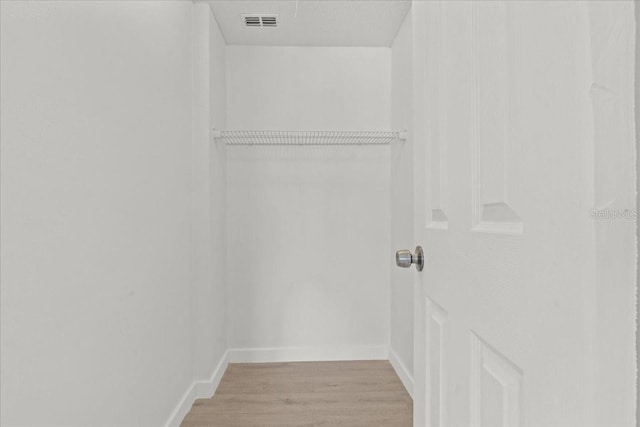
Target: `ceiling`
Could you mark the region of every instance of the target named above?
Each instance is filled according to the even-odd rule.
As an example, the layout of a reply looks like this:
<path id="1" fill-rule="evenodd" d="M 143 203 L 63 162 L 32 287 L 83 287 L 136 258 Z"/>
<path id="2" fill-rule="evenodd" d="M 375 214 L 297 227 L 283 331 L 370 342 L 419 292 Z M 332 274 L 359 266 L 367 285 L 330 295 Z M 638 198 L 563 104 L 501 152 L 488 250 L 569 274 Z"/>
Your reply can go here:
<path id="1" fill-rule="evenodd" d="M 387 47 L 391 45 L 412 3 L 408 0 L 286 0 L 282 1 L 262 0 L 213 0 L 208 2 L 225 38 L 227 44 L 236 45 L 287 46 L 342 46 Z M 242 14 L 279 14 L 277 28 L 245 27 Z"/>

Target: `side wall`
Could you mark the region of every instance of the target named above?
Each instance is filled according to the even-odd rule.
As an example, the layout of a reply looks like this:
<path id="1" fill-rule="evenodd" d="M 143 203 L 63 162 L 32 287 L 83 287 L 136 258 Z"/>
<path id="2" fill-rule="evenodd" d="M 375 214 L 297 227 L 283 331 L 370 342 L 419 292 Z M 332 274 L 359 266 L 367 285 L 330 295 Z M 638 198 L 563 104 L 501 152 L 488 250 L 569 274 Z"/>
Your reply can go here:
<path id="1" fill-rule="evenodd" d="M 210 137 L 211 127 L 224 127 L 226 120 L 226 92 L 225 41 L 207 3 L 194 3 L 193 8 L 193 43 L 192 116 L 191 177 L 192 181 L 191 190 L 191 281 L 192 351 L 193 380 L 174 409 L 166 423 L 167 427 L 178 426 L 190 409 L 195 399 L 210 397 L 214 392 L 227 366 L 227 298 L 226 275 L 226 160 L 225 147 L 213 143 Z"/>
<path id="2" fill-rule="evenodd" d="M 193 6 L 194 25 L 193 140 L 192 160 L 193 164 L 193 189 L 192 204 L 194 221 L 192 225 L 193 274 L 192 283 L 194 287 L 192 294 L 194 322 L 194 376 L 197 381 L 210 378 L 219 361 L 223 358 L 227 347 L 226 260 L 226 227 L 225 220 L 226 168 L 225 147 L 211 143 L 210 130 L 214 126 L 225 127 L 226 117 L 225 41 L 207 3 L 198 3 Z"/>
<path id="3" fill-rule="evenodd" d="M 414 269 L 402 269 L 395 266 L 394 251 L 405 248 L 413 250 L 416 244 L 413 227 L 414 220 L 413 189 L 413 145 L 412 132 L 408 140 L 391 145 L 391 165 L 391 245 L 388 259 L 391 265 L 390 328 L 390 359 L 408 391 L 412 393 L 413 361 L 413 281 Z M 412 25 L 411 12 L 410 10 L 392 46 L 391 100 L 391 125 L 393 129 L 411 129 L 412 119 L 413 76 L 412 71 Z"/>
<path id="4" fill-rule="evenodd" d="M 196 116 L 192 116 L 193 88 L 193 4 L 189 2 L 2 2 L 1 7 L 1 91 L 2 97 L 1 216 L 1 424 L 9 426 L 32 425 L 113 425 L 124 426 L 163 425 L 195 379 L 208 378 L 224 347 L 225 325 L 217 322 L 223 315 L 223 264 L 207 264 L 224 246 L 223 240 L 211 243 L 196 236 L 219 235 L 223 225 L 219 209 L 221 183 L 207 184 L 209 170 L 199 155 L 207 155 L 207 141 L 196 139 Z M 209 192 L 219 195 L 211 198 L 213 223 L 208 225 L 208 204 L 199 200 Z M 211 303 L 213 315 L 193 304 L 201 298 Z"/>
<path id="5" fill-rule="evenodd" d="M 389 275 L 390 179 L 388 146 L 229 146 L 228 151 L 228 249 L 230 352 L 231 360 L 263 361 L 275 360 L 386 358 L 389 335 Z M 232 129 L 307 129 L 312 130 L 389 129 L 390 93 L 390 48 L 239 47 L 227 46 L 228 127 Z"/>
<path id="6" fill-rule="evenodd" d="M 228 300 L 226 262 L 227 249 L 226 198 L 227 185 L 226 178 L 226 150 L 224 145 L 216 145 L 207 137 L 207 143 L 210 148 L 209 157 L 210 207 L 211 232 L 210 237 L 213 251 L 210 258 L 212 270 L 212 281 L 214 286 L 212 298 L 212 308 L 204 306 L 206 311 L 212 309 L 214 314 L 211 320 L 215 326 L 214 339 L 215 345 L 214 362 L 223 357 L 228 347 Z M 209 92 L 210 113 L 209 118 L 209 131 L 213 128 L 226 128 L 226 44 L 219 27 L 212 13 L 208 10 L 210 45 L 209 43 L 210 73 L 211 84 Z"/>

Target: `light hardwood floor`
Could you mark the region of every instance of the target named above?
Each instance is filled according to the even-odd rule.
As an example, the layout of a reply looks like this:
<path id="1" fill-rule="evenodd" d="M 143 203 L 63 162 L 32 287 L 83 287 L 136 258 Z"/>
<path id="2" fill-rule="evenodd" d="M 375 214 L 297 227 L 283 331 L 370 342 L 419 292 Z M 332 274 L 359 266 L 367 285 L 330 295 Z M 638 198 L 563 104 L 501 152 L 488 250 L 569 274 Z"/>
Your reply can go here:
<path id="1" fill-rule="evenodd" d="M 403 427 L 412 427 L 412 401 L 388 361 L 347 361 L 343 362 L 313 362 L 246 364 L 230 364 L 227 369 L 214 396 L 208 399 L 198 399 L 182 422 L 181 427 L 223 427 L 286 426 Z"/>

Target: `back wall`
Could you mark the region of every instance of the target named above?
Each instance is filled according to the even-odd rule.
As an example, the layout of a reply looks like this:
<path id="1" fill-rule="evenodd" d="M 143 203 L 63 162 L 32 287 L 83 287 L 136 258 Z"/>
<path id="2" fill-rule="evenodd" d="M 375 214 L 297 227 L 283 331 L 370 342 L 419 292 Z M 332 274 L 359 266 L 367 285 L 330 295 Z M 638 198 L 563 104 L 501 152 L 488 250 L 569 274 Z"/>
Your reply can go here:
<path id="1" fill-rule="evenodd" d="M 232 360 L 385 358 L 389 339 L 389 317 L 390 175 L 389 146 L 228 146 L 227 151 L 227 176 L 228 272 L 230 305 L 229 334 Z M 259 47 L 227 46 L 227 122 L 230 129 L 361 130 L 389 130 L 390 92 L 390 48 Z"/>

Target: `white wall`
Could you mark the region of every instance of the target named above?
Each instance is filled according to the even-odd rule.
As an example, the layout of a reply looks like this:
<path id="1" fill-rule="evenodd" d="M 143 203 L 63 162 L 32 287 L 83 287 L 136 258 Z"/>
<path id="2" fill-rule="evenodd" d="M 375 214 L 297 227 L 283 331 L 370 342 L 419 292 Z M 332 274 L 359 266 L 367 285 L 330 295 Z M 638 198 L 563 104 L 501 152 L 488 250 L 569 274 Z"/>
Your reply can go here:
<path id="1" fill-rule="evenodd" d="M 209 180 L 211 184 L 210 191 L 211 196 L 210 201 L 211 240 L 213 247 L 213 252 L 210 259 L 213 270 L 213 283 L 215 287 L 212 304 L 203 308 L 214 313 L 212 321 L 216 328 L 215 336 L 216 346 L 216 354 L 213 360 L 217 360 L 228 347 L 227 333 L 228 329 L 228 305 L 226 259 L 227 252 L 226 195 L 226 153 L 225 146 L 213 144 L 211 138 L 207 138 L 207 146 L 209 150 Z M 226 76 L 225 41 L 210 9 L 208 15 L 210 23 L 210 77 L 211 81 L 210 92 L 210 116 L 208 128 L 226 128 Z"/>
<path id="2" fill-rule="evenodd" d="M 389 130 L 390 71 L 390 49 L 384 48 L 231 46 L 227 47 L 228 83 L 228 126 L 232 129 L 358 130 Z"/>
<path id="3" fill-rule="evenodd" d="M 392 362 L 395 357 L 401 365 L 395 368 L 411 380 L 413 373 L 413 269 L 402 269 L 395 266 L 394 251 L 400 249 L 409 249 L 413 251 L 416 244 L 413 227 L 414 219 L 413 192 L 413 154 L 411 132 L 408 141 L 391 145 L 391 219 L 391 244 L 389 250 L 389 261 L 391 265 L 390 330 L 390 343 Z M 412 31 L 410 10 L 392 46 L 391 97 L 391 126 L 395 129 L 411 129 L 413 87 L 412 82 Z M 406 388 L 411 388 L 410 383 L 405 382 Z"/>
<path id="4" fill-rule="evenodd" d="M 1 32 L 2 151 L 1 316 L 1 425 L 154 426 L 163 425 L 194 380 L 210 374 L 213 365 L 224 349 L 225 324 L 211 325 L 223 317 L 224 296 L 219 297 L 224 264 L 206 264 L 224 248 L 224 242 L 195 238 L 200 232 L 219 237 L 224 226 L 220 206 L 222 183 L 207 184 L 209 171 L 198 155 L 207 155 L 207 144 L 197 132 L 208 126 L 191 108 L 209 100 L 192 96 L 192 87 L 207 83 L 208 75 L 192 63 L 193 4 L 189 2 L 2 2 Z M 223 56 L 219 36 L 213 36 L 213 59 Z M 212 225 L 208 224 L 208 202 L 198 199 L 211 191 Z M 211 153 L 217 162 L 210 178 L 220 177 L 220 154 Z M 212 313 L 204 313 L 198 299 L 211 299 Z M 214 95 L 222 85 L 214 70 Z M 222 101 L 213 101 L 214 120 Z M 194 328 L 205 323 L 209 327 L 194 332 Z"/>
<path id="5" fill-rule="evenodd" d="M 262 349 L 258 351 L 233 351 L 232 360 L 264 360 L 386 357 L 389 328 L 389 146 L 249 147 L 231 146 L 227 148 L 228 264 L 230 307 L 230 347 L 237 349 Z M 335 48 L 249 47 L 227 46 L 227 72 L 228 124 L 231 129 L 388 129 L 390 102 L 390 50 L 386 48 Z"/>
<path id="6" fill-rule="evenodd" d="M 225 41 L 207 3 L 194 4 L 194 60 L 193 101 L 193 148 L 192 152 L 193 170 L 192 204 L 194 219 L 192 227 L 193 273 L 192 283 L 194 287 L 192 294 L 194 325 L 194 378 L 201 380 L 210 378 L 217 365 L 223 357 L 227 347 L 227 337 L 226 246 L 225 201 L 226 183 L 225 168 L 226 162 L 225 147 L 210 143 L 210 128 L 215 126 L 226 127 Z"/>

